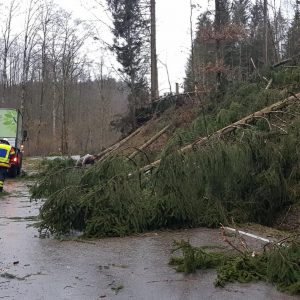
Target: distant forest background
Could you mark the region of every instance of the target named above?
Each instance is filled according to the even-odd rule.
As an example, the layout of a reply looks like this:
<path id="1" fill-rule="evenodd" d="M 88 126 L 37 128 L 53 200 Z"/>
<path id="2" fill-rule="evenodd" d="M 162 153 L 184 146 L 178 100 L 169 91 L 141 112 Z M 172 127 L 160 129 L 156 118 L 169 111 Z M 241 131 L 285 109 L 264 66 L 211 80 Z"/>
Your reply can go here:
<path id="1" fill-rule="evenodd" d="M 118 128 L 111 127 L 111 122 L 128 111 L 128 90 L 126 84 L 104 74 L 103 69 L 105 58 L 99 62 L 92 62 L 87 59 L 85 45 L 93 36 L 93 32 L 87 24 L 79 20 L 74 20 L 70 13 L 53 4 L 53 1 L 1 1 L 0 34 L 0 107 L 19 108 L 23 115 L 23 129 L 28 130 L 28 139 L 25 143 L 25 155 L 94 153 L 115 142 L 122 136 Z"/>
<path id="2" fill-rule="evenodd" d="M 23 129 L 28 131 L 28 139 L 25 143 L 25 151 L 26 155 L 60 154 L 63 153 L 75 154 L 94 153 L 112 144 L 122 136 L 118 128 L 113 128 L 111 122 L 120 116 L 126 114 L 128 109 L 127 104 L 127 93 L 126 88 L 122 83 L 112 79 L 93 80 L 81 82 L 73 79 L 69 82 L 63 104 L 62 99 L 63 93 L 59 86 L 55 86 L 50 77 L 46 79 L 44 88 L 40 82 L 33 82 L 26 87 L 26 98 L 28 99 L 24 104 L 23 116 L 24 122 Z M 5 89 L 5 100 L 1 103 L 1 107 L 5 107 L 20 108 L 22 88 L 19 84 L 13 84 Z M 44 89 L 43 101 L 41 105 L 41 90 Z"/>
<path id="3" fill-rule="evenodd" d="M 187 66 L 185 85 L 185 90 L 192 91 L 196 87 L 197 91 L 208 92 L 216 90 L 225 91 L 229 84 L 246 81 L 250 81 L 254 78 L 259 78 L 267 84 L 268 80 L 262 75 L 270 70 L 286 63 L 294 66 L 286 68 L 296 68 L 300 61 L 300 15 L 299 10 L 300 0 L 282 2 L 265 0 L 232 0 L 215 0 L 215 11 L 207 10 L 200 14 L 196 30 L 196 36 L 192 41 L 192 51 Z"/>
<path id="4" fill-rule="evenodd" d="M 1 16 L 0 22 L 0 107 L 14 107 L 20 109 L 24 117 L 24 129 L 28 129 L 28 140 L 25 145 L 27 154 L 34 155 L 63 153 L 64 154 L 96 152 L 120 139 L 122 134 L 130 132 L 137 126 L 136 117 L 142 107 L 147 107 L 157 92 L 149 90 L 150 58 L 151 40 L 155 32 L 150 25 L 151 16 L 153 17 L 154 0 L 104 0 L 112 18 L 113 44 L 107 47 L 115 53 L 120 66 L 114 70 L 121 80 L 117 80 L 104 73 L 105 56 L 100 62 L 90 61 L 86 53 L 88 49 L 88 41 L 101 39 L 92 26 L 81 20 L 73 19 L 71 14 L 62 9 L 50 0 L 0 1 Z M 187 64 L 184 85 L 185 92 L 211 93 L 217 91 L 219 98 L 231 84 L 259 78 L 269 84 L 268 78 L 262 75 L 272 68 L 287 61 L 292 62 L 291 68 L 299 65 L 300 55 L 300 27 L 299 0 L 288 3 L 289 13 L 283 12 L 280 2 L 265 0 L 214 0 L 214 10 L 201 11 L 196 29 L 191 26 L 190 56 Z M 191 16 L 198 8 L 191 2 Z M 20 24 L 24 25 L 20 28 L 15 24 Z"/>

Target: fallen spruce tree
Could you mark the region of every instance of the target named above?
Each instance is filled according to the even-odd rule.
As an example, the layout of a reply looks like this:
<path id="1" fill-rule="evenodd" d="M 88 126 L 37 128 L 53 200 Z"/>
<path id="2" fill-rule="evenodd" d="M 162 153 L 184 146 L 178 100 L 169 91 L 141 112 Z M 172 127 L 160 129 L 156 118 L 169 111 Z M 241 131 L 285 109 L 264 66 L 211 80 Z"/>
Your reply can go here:
<path id="1" fill-rule="evenodd" d="M 236 222 L 255 222 L 268 225 L 272 224 L 276 215 L 295 200 L 299 193 L 297 186 L 300 177 L 299 162 L 299 138 L 300 122 L 299 115 L 296 111 L 298 102 L 293 97 L 294 110 L 277 112 L 281 118 L 274 118 L 275 114 L 270 114 L 270 121 L 258 120 L 256 128 L 236 126 L 235 134 L 225 139 L 211 139 L 196 151 L 165 153 L 158 168 L 153 172 L 146 174 L 139 172 L 140 166 L 125 157 L 116 156 L 99 163 L 88 169 L 61 166 L 61 162 L 51 162 L 51 169 L 46 169 L 32 190 L 32 198 L 47 198 L 41 208 L 39 227 L 41 231 L 48 231 L 58 234 L 63 234 L 75 230 L 83 231 L 86 236 L 121 236 L 153 229 L 204 226 L 213 227 L 218 226 L 220 222 L 227 224 L 234 218 Z M 261 123 L 271 122 L 276 126 L 260 126 Z M 283 127 L 282 122 L 285 127 L 284 131 L 279 129 Z"/>

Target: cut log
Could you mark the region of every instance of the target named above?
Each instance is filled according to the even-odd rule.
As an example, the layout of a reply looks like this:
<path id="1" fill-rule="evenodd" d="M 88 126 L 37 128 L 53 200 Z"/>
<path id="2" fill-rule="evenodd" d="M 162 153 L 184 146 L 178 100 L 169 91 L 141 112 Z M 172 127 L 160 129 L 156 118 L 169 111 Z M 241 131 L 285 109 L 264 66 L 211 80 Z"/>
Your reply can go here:
<path id="1" fill-rule="evenodd" d="M 146 148 L 159 138 L 162 134 L 166 132 L 171 126 L 172 125 L 168 125 L 165 127 L 160 131 L 156 134 L 149 140 L 141 146 L 129 156 L 130 159 L 134 158 L 140 151 Z"/>
<path id="2" fill-rule="evenodd" d="M 246 127 L 250 124 L 255 122 L 259 118 L 267 116 L 271 113 L 280 112 L 280 110 L 285 108 L 299 100 L 300 102 L 300 92 L 291 96 L 281 101 L 275 103 L 265 108 L 250 115 L 215 132 L 207 137 L 202 137 L 197 140 L 193 143 L 186 146 L 180 149 L 179 152 L 184 153 L 188 152 L 204 144 L 209 140 L 215 137 L 221 138 L 226 135 L 236 130 L 237 128 Z M 157 161 L 145 166 L 140 169 L 141 172 L 145 172 L 160 164 L 161 160 L 157 160 Z"/>

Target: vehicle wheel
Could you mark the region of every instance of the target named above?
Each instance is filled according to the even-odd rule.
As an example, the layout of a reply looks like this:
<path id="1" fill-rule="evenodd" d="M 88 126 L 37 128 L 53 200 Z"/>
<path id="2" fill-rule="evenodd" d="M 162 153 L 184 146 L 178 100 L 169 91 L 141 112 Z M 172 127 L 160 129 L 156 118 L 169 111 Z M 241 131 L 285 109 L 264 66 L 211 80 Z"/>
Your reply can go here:
<path id="1" fill-rule="evenodd" d="M 20 175 L 21 174 L 22 166 L 22 158 L 21 156 L 19 166 L 15 169 L 17 169 L 17 175 Z"/>
<path id="2" fill-rule="evenodd" d="M 16 166 L 12 166 L 9 170 L 8 173 L 9 177 L 15 178 L 18 174 L 18 168 Z"/>

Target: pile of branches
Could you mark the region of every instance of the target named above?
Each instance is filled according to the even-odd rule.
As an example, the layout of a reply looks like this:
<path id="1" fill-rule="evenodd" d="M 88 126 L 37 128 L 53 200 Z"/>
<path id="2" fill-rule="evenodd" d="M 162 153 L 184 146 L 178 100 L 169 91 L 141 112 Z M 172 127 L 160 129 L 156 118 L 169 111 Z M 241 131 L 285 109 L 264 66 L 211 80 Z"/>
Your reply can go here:
<path id="1" fill-rule="evenodd" d="M 179 251 L 183 254 L 179 257 L 171 257 L 169 264 L 175 266 L 178 272 L 193 273 L 197 270 L 210 269 L 217 269 L 217 277 L 215 281 L 215 286 L 223 287 L 228 283 L 236 282 L 243 283 L 262 281 L 273 284 L 281 291 L 293 294 L 300 294 L 300 241 L 298 236 L 291 236 L 280 241 L 267 243 L 260 252 L 250 250 L 244 239 L 238 237 L 241 247 L 234 246 L 235 251 L 209 252 L 205 249 L 200 247 L 193 247 L 190 243 L 185 241 L 175 242 L 173 253 Z M 222 234 L 225 240 L 232 245 L 234 243 Z"/>

